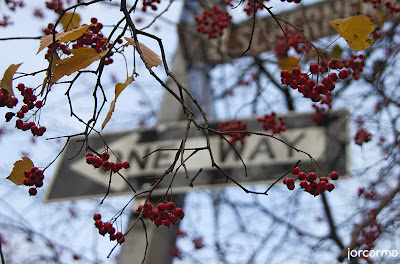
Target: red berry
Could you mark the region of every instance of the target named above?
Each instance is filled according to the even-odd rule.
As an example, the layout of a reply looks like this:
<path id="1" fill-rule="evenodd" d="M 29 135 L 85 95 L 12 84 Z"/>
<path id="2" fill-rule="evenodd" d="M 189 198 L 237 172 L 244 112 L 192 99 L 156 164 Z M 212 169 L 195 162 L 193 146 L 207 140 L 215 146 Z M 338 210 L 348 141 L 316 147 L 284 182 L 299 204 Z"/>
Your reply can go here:
<path id="1" fill-rule="evenodd" d="M 89 164 L 93 164 L 94 160 L 94 159 L 95 158 L 90 156 L 86 158 L 86 162 Z"/>
<path id="2" fill-rule="evenodd" d="M 101 154 L 101 158 L 105 161 L 107 161 L 108 160 L 110 155 L 108 154 L 110 153 L 105 152 Z"/>
<path id="3" fill-rule="evenodd" d="M 120 244 L 124 243 L 125 242 L 125 238 L 123 237 L 119 239 L 116 241 Z"/>
<path id="4" fill-rule="evenodd" d="M 115 234 L 117 239 L 121 239 L 123 236 L 124 235 L 120 232 L 118 232 Z"/>
<path id="5" fill-rule="evenodd" d="M 98 18 L 92 17 L 90 21 L 91 21 L 92 24 L 97 24 L 98 20 L 96 19 Z"/>
<path id="6" fill-rule="evenodd" d="M 299 77 L 301 73 L 301 71 L 298 67 L 294 67 L 291 72 L 292 77 L 295 78 Z"/>
<path id="7" fill-rule="evenodd" d="M 116 169 L 117 167 L 119 171 L 121 169 L 123 168 L 123 163 L 121 162 L 117 162 L 115 165 Z"/>
<path id="8" fill-rule="evenodd" d="M 25 113 L 28 112 L 29 108 L 28 105 L 22 105 L 21 110 L 24 114 Z"/>
<path id="9" fill-rule="evenodd" d="M 330 174 L 330 178 L 333 180 L 338 180 L 339 176 L 339 175 L 336 171 L 332 171 Z"/>
<path id="10" fill-rule="evenodd" d="M 300 168 L 299 167 L 295 167 L 292 171 L 292 172 L 294 175 L 298 175 L 300 172 Z"/>
<path id="11" fill-rule="evenodd" d="M 146 202 L 143 206 L 143 208 L 147 211 L 151 211 L 152 209 L 152 204 L 148 202 Z"/>
<path id="12" fill-rule="evenodd" d="M 171 212 L 174 211 L 175 207 L 175 206 L 174 202 L 171 201 L 166 204 L 166 209 Z"/>
<path id="13" fill-rule="evenodd" d="M 300 183 L 300 187 L 304 189 L 307 189 L 308 185 L 309 186 L 308 182 L 304 181 L 301 181 Z"/>
<path id="14" fill-rule="evenodd" d="M 328 64 L 328 67 L 331 69 L 335 69 L 340 68 L 341 64 L 340 60 L 336 59 L 331 59 Z"/>
<path id="15" fill-rule="evenodd" d="M 322 177 L 321 176 L 320 181 L 323 181 L 328 182 L 328 179 L 326 177 Z"/>
<path id="16" fill-rule="evenodd" d="M 343 79 L 342 80 L 347 78 L 349 75 L 349 74 L 348 70 L 344 69 L 340 71 L 338 75 L 339 79 Z"/>
<path id="17" fill-rule="evenodd" d="M 100 220 L 101 220 L 101 214 L 95 214 L 93 217 L 93 218 L 95 221 Z"/>
<path id="18" fill-rule="evenodd" d="M 35 102 L 35 107 L 37 108 L 41 108 L 43 106 L 43 102 L 40 100 L 39 100 Z"/>
<path id="19" fill-rule="evenodd" d="M 182 209 L 178 207 L 179 208 L 175 208 L 174 213 L 174 215 L 181 219 L 184 217 L 184 213 L 183 209 Z"/>
<path id="20" fill-rule="evenodd" d="M 314 75 L 318 73 L 319 71 L 319 67 L 318 63 L 311 63 L 310 65 L 310 69 L 309 69 L 311 73 L 312 74 Z"/>
<path id="21" fill-rule="evenodd" d="M 157 206 L 158 210 L 160 211 L 164 211 L 166 209 L 166 205 L 164 203 L 160 202 Z"/>
<path id="22" fill-rule="evenodd" d="M 122 165 L 124 169 L 128 169 L 130 165 L 128 161 L 124 161 Z"/>
<path id="23" fill-rule="evenodd" d="M 152 215 L 153 219 L 157 219 L 160 218 L 161 213 L 160 212 L 157 208 L 156 210 L 154 210 L 152 211 Z"/>
<path id="24" fill-rule="evenodd" d="M 313 182 L 317 179 L 317 175 L 313 172 L 310 172 L 307 176 L 307 181 L 309 182 Z"/>
<path id="25" fill-rule="evenodd" d="M 110 222 L 106 222 L 103 224 L 104 228 L 108 231 L 107 232 L 114 227 L 113 226 Z"/>
<path id="26" fill-rule="evenodd" d="M 23 83 L 19 83 L 17 87 L 20 92 L 23 92 L 25 88 L 25 85 Z"/>
<path id="27" fill-rule="evenodd" d="M 104 226 L 100 228 L 99 229 L 99 234 L 104 236 L 107 232 L 107 231 L 104 227 Z"/>
<path id="28" fill-rule="evenodd" d="M 39 135 L 43 135 L 46 130 L 46 127 L 42 126 L 43 127 L 39 127 Z"/>
<path id="29" fill-rule="evenodd" d="M 18 111 L 17 113 L 17 117 L 21 119 L 24 117 L 24 112 L 22 111 Z"/>
<path id="30" fill-rule="evenodd" d="M 297 176 L 299 180 L 305 180 L 307 176 L 306 173 L 302 172 L 300 172 Z"/>
<path id="31" fill-rule="evenodd" d="M 330 183 L 328 183 L 326 187 L 326 190 L 330 192 L 331 191 L 334 189 L 334 184 Z"/>
<path id="32" fill-rule="evenodd" d="M 100 220 L 96 220 L 95 222 L 95 226 L 99 229 L 103 227 L 103 222 Z"/>
<path id="33" fill-rule="evenodd" d="M 293 184 L 293 187 L 295 182 L 294 179 L 290 178 L 289 177 L 286 181 L 286 185 L 288 186 L 292 186 Z"/>
<path id="34" fill-rule="evenodd" d="M 163 220 L 160 218 L 157 219 L 156 220 L 155 218 L 154 223 L 157 227 L 163 224 Z"/>
<path id="35" fill-rule="evenodd" d="M 320 181 L 318 184 L 318 188 L 320 192 L 322 192 L 326 190 L 326 187 L 328 183 L 325 181 Z"/>
<path id="36" fill-rule="evenodd" d="M 35 196 L 37 193 L 37 189 L 35 188 L 30 188 L 29 191 L 28 191 L 31 196 Z"/>

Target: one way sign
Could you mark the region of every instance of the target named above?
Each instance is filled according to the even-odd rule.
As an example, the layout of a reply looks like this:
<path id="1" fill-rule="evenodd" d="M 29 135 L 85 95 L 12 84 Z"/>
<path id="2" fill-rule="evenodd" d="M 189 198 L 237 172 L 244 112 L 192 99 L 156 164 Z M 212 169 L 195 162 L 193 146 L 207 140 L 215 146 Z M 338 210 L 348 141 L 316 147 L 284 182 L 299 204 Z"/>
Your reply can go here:
<path id="1" fill-rule="evenodd" d="M 288 130 L 276 136 L 290 145 L 269 137 L 254 135 L 247 137 L 244 144 L 235 144 L 236 153 L 228 143 L 223 140 L 217 135 L 210 133 L 210 142 L 215 162 L 234 179 L 244 185 L 253 185 L 263 183 L 270 183 L 278 178 L 301 159 L 300 167 L 304 168 L 310 164 L 308 156 L 293 149 L 289 145 L 308 153 L 318 162 L 319 168 L 328 173 L 332 170 L 337 170 L 341 175 L 348 174 L 348 147 L 349 137 L 348 114 L 345 110 L 328 114 L 326 120 L 323 124 L 318 124 L 312 121 L 309 114 L 288 114 L 284 118 Z M 130 168 L 121 171 L 127 181 L 138 191 L 149 189 L 155 178 L 163 174 L 172 163 L 179 147 L 186 128 L 186 122 L 178 122 L 150 128 L 111 134 L 102 136 L 111 149 L 121 160 L 130 162 Z M 46 201 L 55 201 L 99 197 L 104 196 L 108 188 L 110 174 L 86 164 L 84 151 L 79 152 L 83 143 L 76 140 L 70 142 L 66 149 L 50 188 L 46 196 Z M 156 192 L 160 193 L 165 191 L 173 180 L 172 189 L 174 193 L 187 191 L 193 188 L 189 186 L 190 178 L 201 172 L 193 182 L 194 188 L 206 188 L 225 187 L 233 182 L 226 181 L 226 177 L 216 169 L 211 167 L 211 159 L 208 151 L 196 149 L 206 146 L 206 140 L 203 132 L 194 128 L 190 130 L 186 145 L 185 157 L 191 157 L 185 162 L 189 175 L 189 180 L 182 167 L 178 168 L 176 175 L 167 175 L 157 187 Z M 129 194 L 133 191 L 119 175 L 113 175 L 110 190 L 111 195 Z M 104 150 L 103 141 L 98 137 L 89 137 L 90 146 L 100 152 Z M 262 132 L 262 125 L 255 119 L 245 120 L 250 131 Z M 219 124 L 215 122 L 209 125 L 216 130 Z M 245 170 L 243 162 L 246 164 L 247 176 Z"/>

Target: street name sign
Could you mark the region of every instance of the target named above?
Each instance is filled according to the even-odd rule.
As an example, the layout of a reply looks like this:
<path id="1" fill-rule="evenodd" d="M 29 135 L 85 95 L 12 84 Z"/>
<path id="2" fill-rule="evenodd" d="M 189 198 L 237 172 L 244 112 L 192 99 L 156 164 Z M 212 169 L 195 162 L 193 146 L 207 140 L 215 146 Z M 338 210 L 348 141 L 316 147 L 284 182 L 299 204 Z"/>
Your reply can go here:
<path id="1" fill-rule="evenodd" d="M 253 135 L 245 138 L 244 144 L 234 143 L 237 154 L 230 145 L 217 134 L 210 132 L 210 142 L 215 162 L 236 181 L 243 185 L 268 184 L 276 180 L 301 160 L 300 167 L 305 169 L 310 163 L 308 156 L 273 138 L 265 136 Z M 186 128 L 187 122 L 176 122 L 157 126 L 152 128 L 103 135 L 104 139 L 112 150 L 121 160 L 130 162 L 130 168 L 121 171 L 125 178 L 137 191 L 148 190 L 156 177 L 160 177 L 173 162 Z M 288 130 L 275 136 L 294 147 L 310 154 L 318 162 L 318 167 L 326 173 L 336 169 L 341 175 L 348 174 L 348 164 L 349 158 L 348 149 L 349 137 L 348 112 L 344 111 L 330 112 L 322 125 L 311 121 L 310 114 L 299 114 L 291 113 L 283 117 Z M 101 168 L 97 169 L 85 162 L 85 151 L 81 149 L 83 141 L 71 140 L 64 152 L 46 197 L 46 201 L 57 201 L 98 197 L 104 196 L 109 184 L 110 172 L 103 172 Z M 181 193 L 192 189 L 224 187 L 233 184 L 222 173 L 212 166 L 209 152 L 205 150 L 199 150 L 185 162 L 189 174 L 187 178 L 183 166 L 179 168 L 176 175 L 172 173 L 166 176 L 153 193 L 163 194 L 173 178 L 172 189 L 174 193 Z M 191 128 L 185 147 L 185 157 L 191 155 L 197 148 L 206 147 L 204 131 Z M 119 175 L 113 174 L 110 189 L 110 195 L 132 194 L 132 190 Z M 100 137 L 92 136 L 88 138 L 90 146 L 100 152 L 104 151 L 104 144 Z M 242 120 L 247 123 L 249 131 L 262 132 L 262 124 L 255 119 Z M 219 122 L 211 122 L 210 127 L 217 130 Z M 193 187 L 189 186 L 190 180 L 202 170 L 193 182 Z M 246 165 L 246 171 L 244 166 L 243 161 Z"/>
<path id="2" fill-rule="evenodd" d="M 264 52 L 272 50 L 279 35 L 283 34 L 282 30 L 278 25 L 276 20 L 270 16 L 256 20 L 253 34 L 253 18 L 249 19 L 240 23 L 234 24 L 228 29 L 226 29 L 221 39 L 210 40 L 201 33 L 196 31 L 196 25 L 192 24 L 184 24 L 180 23 L 178 30 L 181 44 L 185 52 L 185 56 L 193 61 L 200 61 L 214 63 L 225 63 L 232 59 L 238 58 L 248 47 L 252 33 L 253 35 L 250 51 L 246 52 L 245 56 L 256 56 Z M 375 14 L 376 10 L 372 8 L 372 4 L 365 3 L 361 0 L 327 0 L 308 5 L 296 5 L 296 8 L 275 15 L 281 19 L 303 30 L 306 37 L 312 41 L 339 33 L 329 24 L 328 20 L 340 19 L 359 14 Z M 283 21 L 279 21 L 282 27 L 287 26 Z"/>

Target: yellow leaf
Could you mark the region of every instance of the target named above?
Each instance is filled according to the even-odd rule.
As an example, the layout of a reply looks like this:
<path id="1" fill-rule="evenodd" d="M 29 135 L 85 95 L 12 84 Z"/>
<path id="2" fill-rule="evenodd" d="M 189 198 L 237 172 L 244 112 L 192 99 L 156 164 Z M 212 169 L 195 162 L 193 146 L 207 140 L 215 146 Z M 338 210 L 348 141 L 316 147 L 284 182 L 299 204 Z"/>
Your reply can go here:
<path id="1" fill-rule="evenodd" d="M 89 66 L 89 65 L 105 56 L 108 52 L 106 50 L 99 53 L 93 48 L 80 48 L 71 50 L 72 56 L 61 60 L 57 60 L 53 66 L 52 69 L 51 85 L 58 81 L 61 77 L 69 75 L 77 71 L 85 68 Z"/>
<path id="2" fill-rule="evenodd" d="M 161 65 L 162 62 L 156 53 L 155 53 L 150 49 L 148 47 L 141 43 L 139 43 L 140 49 L 142 51 L 144 59 L 148 66 L 149 67 L 151 68 L 152 67 Z M 136 44 L 133 38 L 129 38 L 125 37 L 125 41 L 126 40 L 128 45 L 131 45 L 135 47 L 136 49 Z"/>
<path id="3" fill-rule="evenodd" d="M 365 49 L 369 47 L 374 41 L 367 35 L 374 31 L 375 27 L 374 23 L 367 16 L 363 15 L 356 15 L 348 18 L 333 20 L 329 20 L 329 22 L 338 32 L 343 38 L 345 38 L 349 45 L 352 49 L 357 51 Z"/>
<path id="4" fill-rule="evenodd" d="M 115 104 L 118 97 L 125 88 L 133 81 L 134 81 L 133 74 L 131 75 L 133 76 L 128 76 L 125 82 L 126 83 L 120 83 L 116 84 L 115 89 L 115 97 L 113 101 L 111 103 L 109 111 L 102 125 L 102 131 L 106 125 L 109 121 L 113 113 L 115 108 Z"/>
<path id="5" fill-rule="evenodd" d="M 67 42 L 72 41 L 77 39 L 85 33 L 89 27 L 89 25 L 84 25 L 77 28 L 70 30 L 66 32 L 55 34 L 55 41 L 63 42 Z M 40 46 L 38 51 L 37 54 L 45 48 L 49 46 L 49 45 L 53 43 L 53 35 L 46 35 L 44 36 L 43 36 L 40 42 Z"/>
<path id="6" fill-rule="evenodd" d="M 6 71 L 5 72 L 3 78 L 0 83 L 0 87 L 5 89 L 11 94 L 9 95 L 14 95 L 13 90 L 12 82 L 13 78 L 13 76 L 22 63 L 16 65 L 14 64 L 10 65 Z"/>
<path id="7" fill-rule="evenodd" d="M 23 173 L 27 170 L 30 170 L 34 165 L 32 161 L 27 157 L 22 157 L 22 160 L 19 160 L 14 163 L 14 166 L 11 174 L 6 178 L 15 184 L 18 185 L 22 185 L 25 177 L 25 173 Z"/>
<path id="8" fill-rule="evenodd" d="M 81 19 L 80 15 L 74 12 L 72 13 L 65 13 L 61 19 L 60 22 L 62 24 L 64 31 L 67 31 L 79 26 L 80 24 Z"/>
<path id="9" fill-rule="evenodd" d="M 278 61 L 278 65 L 282 70 L 287 69 L 285 70 L 291 71 L 294 67 L 298 66 L 299 60 L 297 57 L 287 57 L 283 58 L 280 58 Z"/>

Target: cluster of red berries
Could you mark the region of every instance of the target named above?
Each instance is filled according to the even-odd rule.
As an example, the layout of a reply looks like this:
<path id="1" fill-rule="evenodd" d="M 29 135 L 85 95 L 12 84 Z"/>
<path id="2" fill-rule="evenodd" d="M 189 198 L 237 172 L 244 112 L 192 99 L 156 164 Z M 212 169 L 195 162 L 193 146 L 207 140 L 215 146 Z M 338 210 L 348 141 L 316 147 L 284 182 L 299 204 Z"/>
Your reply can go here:
<path id="1" fill-rule="evenodd" d="M 331 93 L 335 86 L 333 80 L 337 80 L 335 72 L 331 77 L 324 77 L 321 84 L 317 84 L 314 80 L 310 78 L 308 74 L 302 73 L 299 68 L 294 67 L 291 72 L 287 70 L 281 70 L 281 83 L 287 85 L 298 90 L 304 97 L 309 98 L 314 102 L 319 102 L 324 103 L 330 106 L 332 94 Z"/>
<path id="2" fill-rule="evenodd" d="M 160 0 L 143 0 L 143 2 L 142 11 L 145 12 L 147 11 L 147 7 L 149 7 L 153 10 L 156 11 L 158 8 L 156 4 L 158 4 L 162 1 Z"/>
<path id="3" fill-rule="evenodd" d="M 383 197 L 374 190 L 367 190 L 363 188 L 359 188 L 358 191 L 358 196 L 361 197 L 362 197 L 368 200 L 375 201 L 379 200 Z"/>
<path id="4" fill-rule="evenodd" d="M 13 108 L 18 103 L 18 99 L 9 93 L 9 91 L 3 88 L 1 88 L 0 91 L 0 107 L 5 107 L 5 106 L 9 108 Z"/>
<path id="5" fill-rule="evenodd" d="M 29 170 L 26 170 L 24 173 L 25 177 L 23 180 L 23 185 L 28 186 L 33 186 L 35 187 L 31 187 L 28 192 L 31 196 L 35 196 L 37 193 L 37 189 L 35 188 L 39 188 L 43 186 L 43 182 L 44 176 L 43 171 L 37 168 L 38 167 L 33 167 Z"/>
<path id="6" fill-rule="evenodd" d="M 258 118 L 258 121 L 262 123 L 263 123 L 263 127 L 265 131 L 267 131 L 271 129 L 273 134 L 277 134 L 281 132 L 286 131 L 285 121 L 284 121 L 282 116 L 278 116 L 275 112 L 270 113 L 272 114 L 267 114 L 263 117 Z"/>
<path id="7" fill-rule="evenodd" d="M 158 203 L 154 209 L 152 204 L 148 202 L 138 207 L 137 211 L 141 213 L 143 217 L 152 221 L 157 227 L 163 225 L 167 227 L 175 223 L 180 219 L 183 219 L 184 215 L 185 215 L 183 209 L 179 207 L 175 207 L 175 203 L 171 201 L 166 204 L 162 202 Z"/>
<path id="8" fill-rule="evenodd" d="M 74 41 L 70 43 L 72 49 L 87 48 L 92 48 L 99 53 L 106 48 L 112 48 L 112 43 L 104 44 L 107 42 L 107 38 L 100 32 L 103 27 L 103 24 L 98 22 L 97 18 L 94 17 L 90 19 L 91 24 L 88 29 L 84 34 Z M 71 55 L 71 51 L 67 44 L 59 43 L 55 43 L 56 50 L 60 51 L 60 54 Z M 113 63 L 112 57 L 114 53 L 109 51 L 106 56 L 105 65 L 108 65 Z M 48 24 L 47 28 L 43 32 L 47 35 L 51 35 L 54 27 L 54 24 Z M 51 54 L 52 46 L 50 45 L 45 56 L 46 59 L 49 59 Z M 122 44 L 122 39 L 118 39 L 117 42 L 118 44 Z M 59 33 L 56 30 L 55 33 Z"/>
<path id="9" fill-rule="evenodd" d="M 15 11 L 18 7 L 24 7 L 25 5 L 23 1 L 9 0 L 5 0 L 5 2 L 7 6 L 11 11 Z"/>
<path id="10" fill-rule="evenodd" d="M 291 28 L 286 27 L 285 30 L 285 34 L 279 35 L 278 40 L 275 44 L 274 48 L 274 52 L 277 58 L 279 59 L 283 58 L 288 57 L 288 52 L 291 46 L 294 50 L 295 50 L 297 54 L 302 54 L 302 53 L 310 51 L 312 47 L 304 37 L 301 33 L 297 33 L 290 29 Z"/>
<path id="11" fill-rule="evenodd" d="M 388 12 L 391 13 L 391 14 L 400 12 L 400 5 L 399 7 L 395 7 L 390 1 L 387 1 L 384 3 L 386 8 L 387 8 Z"/>
<path id="12" fill-rule="evenodd" d="M 92 165 L 96 168 L 100 168 L 100 167 L 105 171 L 111 171 L 115 173 L 119 172 L 119 170 L 129 168 L 129 162 L 127 161 L 121 162 L 119 161 L 115 163 L 109 161 L 109 157 L 110 157 L 109 153 L 107 152 L 102 153 L 99 157 L 90 152 L 89 151 L 86 155 L 86 160 L 87 164 L 91 164 Z"/>
<path id="13" fill-rule="evenodd" d="M 268 2 L 270 0 L 265 0 L 255 1 L 256 3 L 254 4 L 254 0 L 247 0 L 246 5 L 244 9 L 244 12 L 249 16 L 253 15 L 255 11 L 254 8 L 255 5 L 256 9 L 257 10 L 261 10 L 265 7 L 263 7 L 264 2 Z"/>
<path id="14" fill-rule="evenodd" d="M 43 101 L 37 99 L 36 95 L 33 94 L 33 89 L 25 86 L 23 83 L 19 83 L 17 87 L 24 99 L 23 98 L 24 105 L 22 105 L 20 110 L 16 114 L 18 120 L 16 120 L 16 127 L 24 131 L 30 130 L 34 136 L 41 136 L 46 132 L 46 127 L 42 126 L 38 126 L 33 122 L 25 122 L 22 120 L 27 112 L 35 108 L 40 109 L 43 105 Z M 8 120 L 12 118 L 13 113 L 8 114 Z"/>
<path id="15" fill-rule="evenodd" d="M 394 13 L 400 12 L 400 7 L 396 7 L 390 2 L 392 1 L 385 1 L 384 4 L 385 7 L 387 8 L 388 12 L 393 14 Z M 371 3 L 373 6 L 373 8 L 378 9 L 380 6 L 382 2 L 382 0 L 362 0 L 362 2 L 367 3 Z"/>
<path id="16" fill-rule="evenodd" d="M 352 54 L 349 60 L 341 59 L 343 60 L 335 59 L 331 59 L 327 64 L 325 60 L 322 60 L 318 63 L 315 62 L 310 64 L 309 74 L 319 76 L 329 72 L 328 76 L 322 78 L 321 83 L 317 83 L 306 73 L 302 73 L 300 69 L 296 67 L 291 70 L 293 71 L 283 70 L 281 72 L 281 83 L 298 90 L 304 97 L 309 98 L 314 102 L 321 102 L 321 104 L 326 104 L 330 109 L 332 95 L 331 91 L 335 88 L 335 82 L 339 80 L 343 80 L 351 76 L 354 80 L 359 80 L 359 73 L 362 72 L 365 64 L 363 55 L 356 55 Z M 338 73 L 332 71 L 334 70 L 338 71 Z"/>
<path id="17" fill-rule="evenodd" d="M 325 117 L 325 109 L 322 107 L 317 106 L 319 105 L 313 104 L 312 106 L 314 110 L 314 111 L 311 116 L 311 120 L 317 123 L 322 123 L 324 121 Z"/>
<path id="18" fill-rule="evenodd" d="M 356 144 L 362 146 L 363 143 L 367 143 L 367 142 L 371 141 L 372 137 L 372 136 L 368 131 L 363 128 L 359 128 L 356 133 L 354 140 Z"/>
<path id="19" fill-rule="evenodd" d="M 54 10 L 57 14 L 61 14 L 64 8 L 63 7 L 63 2 L 60 0 L 50 0 L 52 1 L 47 1 L 46 3 L 46 7 L 51 10 Z"/>
<path id="20" fill-rule="evenodd" d="M 195 249 L 200 249 L 204 247 L 205 246 L 203 241 L 203 237 L 199 236 L 198 236 L 194 238 L 193 237 L 192 241 L 194 245 Z"/>
<path id="21" fill-rule="evenodd" d="M 299 167 L 297 167 L 292 170 L 293 175 L 297 176 L 297 180 L 289 177 L 285 177 L 282 182 L 286 185 L 289 190 L 293 190 L 295 187 L 295 181 L 298 180 L 300 181 L 300 187 L 312 195 L 316 196 L 326 191 L 332 191 L 334 188 L 334 184 L 330 183 L 327 177 L 320 177 L 317 183 L 318 176 L 315 172 L 311 172 L 307 174 L 301 171 Z M 332 171 L 329 176 L 331 180 L 338 180 L 339 175 L 336 171 Z"/>
<path id="22" fill-rule="evenodd" d="M 10 21 L 10 17 L 6 15 L 3 15 L 2 21 L 1 19 L 0 22 L 0 27 L 5 27 L 13 23 Z"/>
<path id="23" fill-rule="evenodd" d="M 368 216 L 371 220 L 370 224 L 361 231 L 361 235 L 360 242 L 364 245 L 360 248 L 363 250 L 370 250 L 375 247 L 375 246 L 374 242 L 378 239 L 382 231 L 382 224 L 378 222 L 376 218 L 377 216 L 378 211 L 376 209 L 372 209 L 368 212 Z"/>
<path id="24" fill-rule="evenodd" d="M 113 226 L 111 222 L 105 222 L 101 221 L 101 214 L 96 214 L 93 216 L 94 222 L 95 220 L 95 225 L 99 230 L 99 234 L 103 236 L 104 236 L 109 233 L 109 237 L 111 241 L 117 241 L 117 243 L 121 244 L 125 242 L 125 238 L 122 232 L 116 232 L 116 230 Z"/>
<path id="25" fill-rule="evenodd" d="M 224 29 L 228 27 L 231 21 L 231 17 L 228 12 L 219 8 L 216 4 L 209 10 L 205 10 L 201 17 L 196 16 L 195 18 L 196 22 L 200 24 L 196 29 L 199 32 L 203 33 L 208 36 L 209 39 L 214 39 L 223 34 Z"/>
<path id="26" fill-rule="evenodd" d="M 236 121 L 232 123 L 231 121 L 224 121 L 219 124 L 219 128 L 218 132 L 229 132 L 225 134 L 230 137 L 229 143 L 233 143 L 238 140 L 242 145 L 244 142 L 244 138 L 251 135 L 250 133 L 246 132 L 245 131 L 247 131 L 247 124 L 239 120 L 236 120 Z M 243 131 L 245 132 L 241 132 L 239 131 Z"/>

